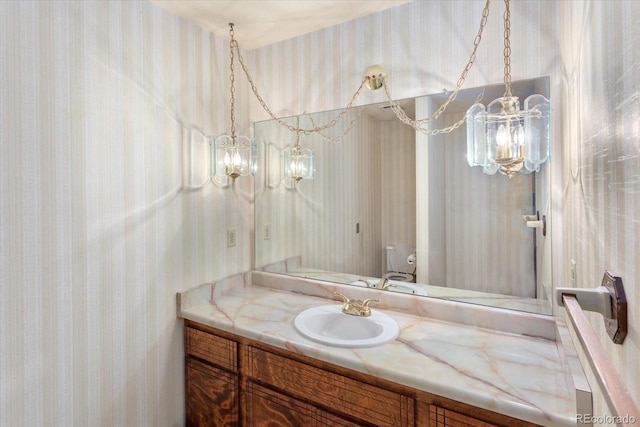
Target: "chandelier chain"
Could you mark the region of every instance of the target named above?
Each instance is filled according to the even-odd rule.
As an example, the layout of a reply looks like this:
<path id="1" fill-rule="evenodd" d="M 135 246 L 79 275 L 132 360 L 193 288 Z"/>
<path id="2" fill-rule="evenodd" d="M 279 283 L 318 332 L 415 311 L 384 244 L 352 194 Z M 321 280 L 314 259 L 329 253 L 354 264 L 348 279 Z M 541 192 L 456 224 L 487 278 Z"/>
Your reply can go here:
<path id="1" fill-rule="evenodd" d="M 390 101 L 390 105 L 397 118 L 404 123 L 412 127 L 416 130 L 426 135 L 434 135 L 448 133 L 460 127 L 466 120 L 466 116 L 464 116 L 459 120 L 453 124 L 447 127 L 438 129 L 428 129 L 418 125 L 416 120 L 414 120 L 407 116 L 403 108 L 395 102 Z M 478 103 L 484 95 L 484 91 L 479 94 L 474 103 Z M 386 83 L 384 84 L 385 92 L 390 99 L 390 97 Z"/>
<path id="2" fill-rule="evenodd" d="M 231 136 L 235 141 L 235 114 L 234 110 L 235 102 L 235 87 L 234 64 L 234 58 L 233 43 L 235 42 L 234 35 L 234 30 L 233 28 L 234 24 L 230 23 L 230 28 L 229 32 L 231 41 L 230 42 L 230 106 L 231 132 Z"/>
<path id="3" fill-rule="evenodd" d="M 473 43 L 473 49 L 468 61 L 457 82 L 455 88 L 444 103 L 429 117 L 422 119 L 413 120 L 406 115 L 403 110 L 393 99 L 385 80 L 383 83 L 385 94 L 390 105 L 395 114 L 401 121 L 419 131 L 428 134 L 447 133 L 462 125 L 465 120 L 464 118 L 452 126 L 438 131 L 421 128 L 422 125 L 438 118 L 446 109 L 451 102 L 454 101 L 477 57 L 477 51 L 481 41 L 484 29 L 485 29 L 489 14 L 490 0 L 486 0 L 483 10 L 479 28 Z"/>
<path id="4" fill-rule="evenodd" d="M 365 77 L 347 105 L 338 114 L 335 118 L 325 125 L 317 125 L 309 114 L 313 128 L 301 128 L 298 123 L 295 127 L 289 124 L 274 114 L 260 94 L 253 80 L 245 63 L 234 35 L 233 24 L 230 24 L 230 45 L 231 121 L 231 128 L 232 136 L 235 136 L 235 116 L 234 112 L 235 98 L 235 90 L 234 61 L 236 54 L 239 63 L 250 85 L 253 92 L 264 111 L 275 121 L 292 132 L 299 134 L 309 135 L 313 133 L 318 133 L 325 139 L 329 141 L 336 141 L 347 135 L 351 130 L 355 122 L 360 116 L 362 108 L 350 122 L 345 131 L 339 136 L 327 136 L 321 132 L 335 126 L 353 105 L 369 78 Z M 477 53 L 488 18 L 489 12 L 490 0 L 486 0 L 483 9 L 478 31 L 474 39 L 472 52 L 466 65 L 457 81 L 456 86 L 447 99 L 430 117 L 414 120 L 407 116 L 402 107 L 394 102 L 385 79 L 383 80 L 384 92 L 392 110 L 402 122 L 425 134 L 431 135 L 450 132 L 459 127 L 466 121 L 464 117 L 452 125 L 442 129 L 426 129 L 421 126 L 438 118 L 455 98 L 463 85 L 477 57 Z M 504 16 L 505 26 L 504 34 L 505 38 L 505 83 L 507 92 L 510 97 L 510 48 L 509 44 L 510 24 L 509 0 L 505 0 L 506 6 L 506 11 Z M 475 102 L 479 102 L 483 94 L 480 94 Z"/>
<path id="5" fill-rule="evenodd" d="M 512 97 L 511 88 L 510 61 L 511 48 L 510 47 L 510 0 L 504 0 L 506 8 L 504 14 L 504 69 L 505 97 Z"/>
<path id="6" fill-rule="evenodd" d="M 272 119 L 277 121 L 278 123 L 292 132 L 299 132 L 305 135 L 309 135 L 313 133 L 319 133 L 336 125 L 341 118 L 347 113 L 348 109 L 352 107 L 362 90 L 365 86 L 366 78 L 363 79 L 360 85 L 352 97 L 347 106 L 343 108 L 337 116 L 327 124 L 310 128 L 302 128 L 293 126 L 287 123 L 282 119 L 276 116 L 269 107 L 259 93 L 257 88 L 251 76 L 240 52 L 238 43 L 233 38 L 230 43 L 231 49 L 235 51 L 242 69 L 249 83 L 254 94 L 262 107 Z"/>
<path id="7" fill-rule="evenodd" d="M 325 140 L 329 142 L 336 142 L 347 136 L 349 134 L 357 120 L 359 119 L 364 109 L 365 108 L 359 108 L 357 113 L 352 119 L 346 129 L 341 135 L 333 136 L 327 135 L 323 133 L 321 129 L 317 133 Z M 312 125 L 316 129 L 320 129 L 315 123 L 311 114 L 307 114 Z"/>

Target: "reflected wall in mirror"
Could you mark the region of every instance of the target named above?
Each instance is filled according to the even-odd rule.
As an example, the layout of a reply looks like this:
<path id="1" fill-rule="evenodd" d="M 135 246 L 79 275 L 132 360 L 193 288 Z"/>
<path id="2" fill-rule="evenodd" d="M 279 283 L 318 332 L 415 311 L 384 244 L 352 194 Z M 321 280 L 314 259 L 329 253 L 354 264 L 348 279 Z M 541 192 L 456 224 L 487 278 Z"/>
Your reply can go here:
<path id="1" fill-rule="evenodd" d="M 375 287 L 383 277 L 391 277 L 388 290 L 548 314 L 552 308 L 545 289 L 551 286 L 550 238 L 537 229 L 528 228 L 523 216 L 538 212 L 549 220 L 549 169 L 545 164 L 539 173 L 513 177 L 484 175 L 480 169 L 469 167 L 466 162 L 466 134 L 464 126 L 448 134 L 427 136 L 400 122 L 385 103 L 350 109 L 335 127 L 318 135 L 300 135 L 300 145 L 315 152 L 315 179 L 295 182 L 282 178 L 282 151 L 295 145 L 296 135 L 272 120 L 255 123 L 255 135 L 258 151 L 258 170 L 255 181 L 255 267 L 273 272 L 364 286 L 363 278 Z M 442 129 L 458 120 L 484 89 L 484 104 L 503 95 L 504 85 L 463 90 L 433 126 Z M 427 117 L 442 103 L 448 94 L 444 93 L 400 101 L 409 116 Z M 513 82 L 513 93 L 522 99 L 534 92 L 549 97 L 549 78 Z M 330 122 L 339 112 L 330 111 L 283 119 L 289 124 L 309 128 Z M 392 271 L 411 274 L 403 282 Z"/>

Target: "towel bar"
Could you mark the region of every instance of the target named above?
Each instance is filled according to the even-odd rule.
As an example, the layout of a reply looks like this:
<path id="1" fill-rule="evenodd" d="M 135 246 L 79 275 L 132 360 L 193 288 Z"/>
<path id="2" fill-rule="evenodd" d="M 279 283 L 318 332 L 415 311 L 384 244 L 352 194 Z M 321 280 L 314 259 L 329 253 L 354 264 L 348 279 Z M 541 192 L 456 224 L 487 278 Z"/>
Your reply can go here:
<path id="1" fill-rule="evenodd" d="M 622 344 L 627 334 L 627 302 L 621 277 L 614 275 L 607 271 L 605 271 L 601 286 L 592 289 L 580 288 L 556 288 L 556 299 L 559 306 L 564 306 L 563 296 L 569 295 L 574 296 L 581 309 L 585 311 L 593 311 L 601 313 L 603 316 L 607 332 L 615 344 Z"/>

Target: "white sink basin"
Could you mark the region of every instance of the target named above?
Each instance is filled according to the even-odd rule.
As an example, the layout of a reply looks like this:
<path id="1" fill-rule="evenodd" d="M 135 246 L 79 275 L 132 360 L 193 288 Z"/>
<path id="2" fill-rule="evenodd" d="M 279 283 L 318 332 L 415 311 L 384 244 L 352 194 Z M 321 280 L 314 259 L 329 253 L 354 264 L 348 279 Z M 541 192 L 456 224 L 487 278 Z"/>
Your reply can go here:
<path id="1" fill-rule="evenodd" d="M 402 293 L 415 295 L 420 296 L 428 296 L 427 292 L 420 286 L 411 283 L 392 280 L 388 281 L 392 286 L 387 289 L 389 291 Z M 365 287 L 367 285 L 361 281 L 357 281 L 350 284 L 361 287 Z M 376 279 L 372 280 L 368 281 L 373 284 L 377 284 L 377 280 Z"/>
<path id="2" fill-rule="evenodd" d="M 327 345 L 341 347 L 368 347 L 380 345 L 395 340 L 399 333 L 398 324 L 390 317 L 373 309 L 370 317 L 361 317 L 342 313 L 342 304 L 335 304 L 310 308 L 297 315 L 294 321 L 294 325 L 299 332 L 310 339 Z"/>

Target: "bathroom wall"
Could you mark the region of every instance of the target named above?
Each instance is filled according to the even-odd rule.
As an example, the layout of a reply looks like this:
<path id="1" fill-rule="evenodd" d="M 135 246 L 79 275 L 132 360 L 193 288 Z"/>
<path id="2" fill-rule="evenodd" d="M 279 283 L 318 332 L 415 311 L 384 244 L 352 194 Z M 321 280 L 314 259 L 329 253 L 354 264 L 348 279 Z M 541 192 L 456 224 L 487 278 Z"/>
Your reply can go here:
<path id="1" fill-rule="evenodd" d="M 640 369 L 637 360 L 640 349 L 640 292 L 638 286 L 640 278 L 640 35 L 637 24 L 640 19 L 640 3 L 633 1 L 574 1 L 559 3 L 561 80 L 564 157 L 562 185 L 555 190 L 563 196 L 563 215 L 565 222 L 563 237 L 565 263 L 562 269 L 561 281 L 571 287 L 570 259 L 576 261 L 576 286 L 594 287 L 600 284 L 604 271 L 609 270 L 622 277 L 628 302 L 629 332 L 623 345 L 613 344 L 605 331 L 600 314 L 589 314 L 590 321 L 636 403 L 640 406 Z M 605 415 L 609 413 L 600 391 L 596 386 L 594 405 L 596 415 Z M 592 386 L 598 383 L 591 379 Z M 583 365 L 588 365 L 583 357 Z"/>
<path id="2" fill-rule="evenodd" d="M 210 184 L 188 190 L 183 184 L 183 174 L 191 175 L 193 165 L 182 163 L 183 136 L 191 128 L 212 135 L 228 131 L 228 44 L 144 1 L 0 1 L 0 426 L 178 426 L 184 423 L 182 337 L 175 304 L 175 291 L 250 269 L 252 249 L 251 180 L 239 179 L 234 187 L 223 189 Z M 238 95 L 236 115 L 240 131 L 248 131 L 247 97 Z M 237 228 L 237 247 L 226 249 L 225 229 Z M 237 94 L 248 93 L 240 86 Z"/>

